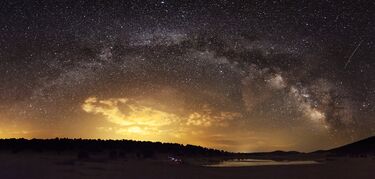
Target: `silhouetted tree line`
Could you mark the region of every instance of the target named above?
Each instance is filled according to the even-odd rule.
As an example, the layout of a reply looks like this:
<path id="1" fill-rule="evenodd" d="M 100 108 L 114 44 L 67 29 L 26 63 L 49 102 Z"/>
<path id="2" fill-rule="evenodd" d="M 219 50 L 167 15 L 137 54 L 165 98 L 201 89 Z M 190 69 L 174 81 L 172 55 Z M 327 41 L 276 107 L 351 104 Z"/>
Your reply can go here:
<path id="1" fill-rule="evenodd" d="M 221 156 L 229 154 L 229 153 L 222 150 L 211 149 L 203 147 L 191 145 L 184 145 L 172 143 L 151 142 L 127 140 L 117 140 L 83 139 L 70 139 L 66 138 L 44 139 L 22 139 L 0 139 L 0 150 L 9 150 L 15 153 L 24 151 L 47 152 L 59 152 L 57 153 L 72 151 L 84 151 L 78 153 L 78 158 L 87 158 L 87 153 L 95 153 L 107 151 L 112 151 L 108 154 L 110 158 L 114 158 L 118 156 L 124 155 L 124 153 L 136 153 L 138 157 L 151 158 L 156 153 L 163 153 L 172 154 L 178 156 L 192 156 L 196 155 L 207 156 Z"/>

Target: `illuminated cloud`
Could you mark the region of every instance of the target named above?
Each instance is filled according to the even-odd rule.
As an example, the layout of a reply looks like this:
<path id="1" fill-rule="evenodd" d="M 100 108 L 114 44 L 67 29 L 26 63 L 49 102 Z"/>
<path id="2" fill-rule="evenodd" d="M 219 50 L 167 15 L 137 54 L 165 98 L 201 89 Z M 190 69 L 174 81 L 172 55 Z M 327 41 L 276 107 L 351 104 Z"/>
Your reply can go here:
<path id="1" fill-rule="evenodd" d="M 188 125 L 205 126 L 207 127 L 212 125 L 212 121 L 210 117 L 211 116 L 202 115 L 198 113 L 194 112 L 195 113 L 190 114 L 186 124 Z"/>
<path id="2" fill-rule="evenodd" d="M 102 116 L 104 120 L 109 122 L 112 126 L 98 126 L 97 129 L 101 132 L 116 137 L 138 140 L 145 140 L 169 142 L 176 141 L 184 143 L 202 144 L 207 144 L 205 136 L 211 135 L 210 131 L 215 130 L 219 127 L 223 128 L 230 127 L 231 122 L 241 117 L 241 113 L 229 112 L 215 111 L 206 104 L 200 111 L 192 111 L 182 115 L 178 115 L 171 112 L 167 112 L 163 110 L 155 109 L 150 101 L 135 101 L 134 99 L 126 98 L 121 98 L 99 99 L 95 97 L 90 97 L 85 100 L 81 106 L 84 111 L 91 114 Z M 226 136 L 223 132 L 222 136 Z"/>
<path id="3" fill-rule="evenodd" d="M 89 113 L 100 114 L 106 117 L 107 121 L 123 126 L 132 126 L 136 125 L 141 126 L 161 126 L 170 125 L 174 121 L 178 119 L 177 115 L 167 113 L 162 111 L 143 106 L 137 103 L 126 98 L 121 98 L 104 100 L 100 100 L 94 97 L 86 99 L 82 107 L 83 110 Z"/>
<path id="4" fill-rule="evenodd" d="M 186 125 L 209 127 L 214 126 L 220 126 L 224 127 L 229 125 L 230 122 L 237 118 L 237 119 L 243 116 L 239 113 L 231 112 L 215 112 L 210 108 L 208 106 L 204 106 L 202 111 L 200 112 L 194 112 L 189 115 L 186 122 Z"/>

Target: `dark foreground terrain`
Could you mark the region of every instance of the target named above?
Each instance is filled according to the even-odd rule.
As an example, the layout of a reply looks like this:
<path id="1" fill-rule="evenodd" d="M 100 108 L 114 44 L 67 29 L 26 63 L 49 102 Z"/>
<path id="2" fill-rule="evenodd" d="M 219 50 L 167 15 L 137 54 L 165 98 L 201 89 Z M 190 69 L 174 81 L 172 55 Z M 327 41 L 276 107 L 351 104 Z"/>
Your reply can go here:
<path id="1" fill-rule="evenodd" d="M 375 159 L 367 158 L 341 158 L 330 161 L 326 161 L 321 164 L 311 165 L 264 166 L 249 167 L 215 168 L 184 164 L 171 163 L 170 161 L 161 159 L 144 159 L 112 160 L 84 161 L 76 159 L 75 156 L 62 156 L 42 154 L 37 155 L 33 154 L 3 154 L 0 155 L 0 179 L 7 179 L 74 179 L 83 178 L 92 179 L 101 178 L 105 179 L 116 178 L 125 178 L 138 179 L 149 178 L 173 179 L 184 178 L 191 179 L 195 178 L 210 179 L 217 179 L 226 178 L 230 179 L 239 178 L 294 178 L 298 179 L 319 178 L 354 178 L 369 178 L 367 179 L 375 178 Z"/>
<path id="2" fill-rule="evenodd" d="M 252 178 L 294 178 L 298 179 L 319 178 L 369 178 L 375 178 L 375 159 L 373 147 L 374 137 L 362 141 L 331 150 L 310 153 L 286 152 L 279 151 L 270 153 L 246 154 L 236 154 L 193 146 L 186 146 L 175 144 L 168 144 L 128 141 L 98 141 L 94 140 L 86 141 L 65 139 L 41 140 L 0 140 L 0 179 L 65 179 L 88 178 L 92 179 L 101 178 L 105 179 L 118 178 L 144 179 L 151 178 L 171 179 L 186 178 L 218 179 L 225 178 L 231 179 Z M 260 158 L 278 160 L 314 160 L 320 164 L 256 166 L 248 167 L 208 167 L 204 165 L 232 158 Z"/>

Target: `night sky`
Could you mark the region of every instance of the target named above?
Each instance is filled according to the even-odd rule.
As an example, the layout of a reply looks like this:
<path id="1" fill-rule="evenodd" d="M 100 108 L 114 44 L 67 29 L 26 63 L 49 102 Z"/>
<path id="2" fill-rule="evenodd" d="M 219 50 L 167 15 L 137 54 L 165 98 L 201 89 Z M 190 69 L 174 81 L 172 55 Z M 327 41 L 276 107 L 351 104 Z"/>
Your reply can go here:
<path id="1" fill-rule="evenodd" d="M 52 138 L 59 137 L 82 138 L 122 139 L 157 141 L 199 145 L 232 151 L 258 151 L 289 150 L 310 151 L 334 147 L 361 139 L 375 134 L 375 2 L 371 0 L 341 1 L 290 1 L 284 0 L 240 1 L 174 1 L 170 0 L 148 1 L 133 0 L 121 1 L 84 1 L 80 0 L 38 1 L 3 0 L 0 4 L 0 138 Z"/>

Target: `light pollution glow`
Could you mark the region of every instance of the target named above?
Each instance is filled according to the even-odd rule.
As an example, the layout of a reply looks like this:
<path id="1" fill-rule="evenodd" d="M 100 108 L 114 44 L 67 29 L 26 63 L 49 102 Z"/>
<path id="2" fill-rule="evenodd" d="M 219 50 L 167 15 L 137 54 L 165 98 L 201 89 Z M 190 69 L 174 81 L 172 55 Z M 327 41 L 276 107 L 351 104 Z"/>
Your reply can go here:
<path id="1" fill-rule="evenodd" d="M 117 125 L 114 127 L 98 127 L 98 130 L 103 131 L 110 132 L 123 138 L 138 140 L 170 142 L 177 142 L 187 144 L 191 143 L 214 147 L 208 142 L 206 142 L 206 138 L 199 136 L 203 134 L 206 136 L 210 127 L 227 127 L 232 120 L 237 117 L 241 117 L 239 113 L 221 112 L 215 116 L 209 107 L 205 106 L 202 112 L 195 112 L 182 116 L 145 106 L 136 101 L 125 98 L 121 98 L 101 100 L 95 97 L 90 97 L 83 102 L 82 108 L 85 112 L 102 116 L 104 120 Z"/>

